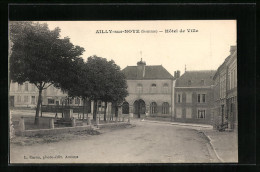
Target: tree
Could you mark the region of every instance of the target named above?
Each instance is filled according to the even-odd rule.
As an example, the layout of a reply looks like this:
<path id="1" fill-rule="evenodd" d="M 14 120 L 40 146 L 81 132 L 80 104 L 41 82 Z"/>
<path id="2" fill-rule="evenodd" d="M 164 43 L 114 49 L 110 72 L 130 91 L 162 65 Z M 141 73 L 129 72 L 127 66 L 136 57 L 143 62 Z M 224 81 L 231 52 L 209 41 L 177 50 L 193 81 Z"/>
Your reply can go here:
<path id="1" fill-rule="evenodd" d="M 116 102 L 116 104 L 121 103 L 128 94 L 127 89 L 127 85 L 124 74 L 121 71 L 119 66 L 115 64 L 114 60 L 108 61 L 105 58 L 94 56 L 88 58 L 87 64 L 89 72 L 89 84 L 91 84 L 91 93 L 90 98 L 94 101 L 93 118 L 95 122 L 96 120 L 97 106 L 97 102 L 100 100 L 105 102 L 105 105 L 104 120 L 106 120 L 106 113 L 107 103 L 110 102 Z"/>
<path id="2" fill-rule="evenodd" d="M 106 116 L 107 102 L 111 102 L 114 106 L 115 104 L 115 114 L 117 118 L 118 114 L 118 107 L 125 99 L 125 98 L 128 94 L 127 89 L 127 85 L 125 76 L 118 65 L 117 66 L 113 60 L 109 61 L 108 60 L 107 65 L 105 79 L 106 81 L 104 86 L 105 92 L 104 96 L 100 99 L 105 102 L 104 120 L 106 120 Z"/>
<path id="3" fill-rule="evenodd" d="M 39 108 L 42 101 L 42 91 L 50 86 L 50 85 L 59 86 L 59 83 L 66 83 L 62 80 L 64 80 L 70 71 L 67 69 L 72 69 L 74 62 L 81 56 L 84 51 L 83 47 L 75 46 L 73 45 L 68 37 L 60 38 L 60 29 L 56 28 L 53 30 L 49 30 L 48 25 L 31 22 L 10 22 L 10 38 L 13 43 L 12 49 L 12 53 L 9 60 L 10 64 L 9 70 L 10 74 L 10 79 L 15 82 L 22 83 L 28 81 L 33 84 L 37 87 L 39 91 L 39 95 L 36 109 L 35 120 L 35 124 L 39 124 Z"/>
<path id="4" fill-rule="evenodd" d="M 89 79 L 89 71 L 88 67 L 84 61 L 80 58 L 72 62 L 72 63 L 70 71 L 65 80 L 64 78 L 62 82 L 59 82 L 59 85 L 56 87 L 60 87 L 63 91 L 66 91 L 69 97 L 73 97 L 82 98 L 83 102 L 83 119 L 84 117 L 84 106 L 86 102 L 90 96 L 91 92 L 91 85 Z"/>
<path id="5" fill-rule="evenodd" d="M 107 82 L 105 78 L 106 78 L 107 64 L 107 60 L 104 58 L 99 57 L 95 56 L 90 56 L 92 57 L 89 57 L 86 64 L 89 72 L 88 73 L 89 83 L 91 90 L 90 100 L 93 100 L 94 102 L 93 116 L 93 120 L 96 121 L 97 109 L 97 103 L 105 94 L 105 89 L 104 87 L 106 83 Z"/>

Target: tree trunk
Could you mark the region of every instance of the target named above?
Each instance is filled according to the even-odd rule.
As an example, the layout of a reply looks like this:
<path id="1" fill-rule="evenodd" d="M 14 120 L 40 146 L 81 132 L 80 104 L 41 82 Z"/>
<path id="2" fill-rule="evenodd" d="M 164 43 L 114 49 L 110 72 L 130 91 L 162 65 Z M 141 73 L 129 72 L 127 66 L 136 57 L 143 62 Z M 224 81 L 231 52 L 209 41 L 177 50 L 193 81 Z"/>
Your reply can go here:
<path id="1" fill-rule="evenodd" d="M 104 121 L 106 121 L 106 114 L 107 106 L 107 102 L 105 102 L 104 113 Z"/>
<path id="2" fill-rule="evenodd" d="M 88 101 L 87 99 L 86 104 L 87 104 L 86 108 L 87 120 L 88 118 Z"/>
<path id="3" fill-rule="evenodd" d="M 41 100 L 40 108 L 41 118 L 42 116 L 42 102 Z"/>
<path id="4" fill-rule="evenodd" d="M 94 100 L 94 105 L 93 109 L 94 107 L 93 112 L 93 120 L 96 122 L 97 108 L 97 100 Z"/>
<path id="5" fill-rule="evenodd" d="M 85 105 L 85 99 L 83 99 L 83 117 L 84 119 L 84 115 Z"/>
<path id="6" fill-rule="evenodd" d="M 36 111 L 35 120 L 34 124 L 37 125 L 39 125 L 39 115 L 40 107 L 42 99 L 42 90 L 44 89 L 40 88 L 39 89 L 39 94 L 37 104 Z"/>
<path id="7" fill-rule="evenodd" d="M 62 100 L 62 119 L 64 116 L 64 100 Z"/>
<path id="8" fill-rule="evenodd" d="M 115 117 L 118 117 L 118 106 L 116 104 L 115 109 Z"/>
<path id="9" fill-rule="evenodd" d="M 78 103 L 78 119 L 79 117 L 80 112 L 79 109 L 80 111 L 79 106 L 79 101 Z"/>

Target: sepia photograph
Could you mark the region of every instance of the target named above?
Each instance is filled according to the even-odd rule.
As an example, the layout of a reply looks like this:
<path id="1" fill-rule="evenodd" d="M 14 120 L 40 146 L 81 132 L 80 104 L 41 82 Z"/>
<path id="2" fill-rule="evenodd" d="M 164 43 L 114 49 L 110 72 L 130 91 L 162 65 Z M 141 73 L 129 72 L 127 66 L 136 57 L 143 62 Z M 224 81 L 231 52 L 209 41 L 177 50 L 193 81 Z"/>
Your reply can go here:
<path id="1" fill-rule="evenodd" d="M 144 20 L 58 21 L 8 21 L 9 50 L 8 65 L 9 89 L 9 158 L 10 164 L 58 164 L 133 163 L 238 163 L 238 141 L 237 64 L 237 20 Z"/>

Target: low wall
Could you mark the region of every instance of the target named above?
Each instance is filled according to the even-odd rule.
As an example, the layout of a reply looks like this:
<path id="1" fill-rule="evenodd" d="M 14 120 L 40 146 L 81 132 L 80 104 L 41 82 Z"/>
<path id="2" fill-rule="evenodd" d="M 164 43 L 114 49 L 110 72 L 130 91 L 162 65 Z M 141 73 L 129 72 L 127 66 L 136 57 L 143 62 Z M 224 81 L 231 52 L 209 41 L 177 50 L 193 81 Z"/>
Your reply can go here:
<path id="1" fill-rule="evenodd" d="M 68 127 L 59 128 L 49 129 L 42 129 L 32 130 L 28 130 L 20 131 L 16 133 L 17 135 L 26 136 L 44 135 L 52 135 L 56 134 L 67 133 L 73 131 L 77 131 L 92 130 L 92 126 L 89 125 L 87 126 Z"/>
<path id="2" fill-rule="evenodd" d="M 25 136 L 29 136 L 27 137 L 38 135 L 52 135 L 64 133 L 79 131 L 89 130 L 93 130 L 93 126 L 91 125 L 85 125 L 85 126 L 67 127 L 58 128 L 48 129 L 44 129 L 26 130 L 21 130 L 16 132 L 16 135 Z M 130 122 L 117 122 L 115 123 L 110 123 L 102 124 L 98 124 L 97 128 L 112 128 L 122 126 L 130 125 Z"/>
<path id="3" fill-rule="evenodd" d="M 52 117 L 39 117 L 39 125 L 41 125 L 46 126 L 44 125 L 48 126 L 49 124 L 49 120 L 54 118 Z"/>
<path id="4" fill-rule="evenodd" d="M 98 128 L 102 129 L 103 128 L 111 128 L 121 126 L 126 126 L 131 124 L 128 122 L 116 122 L 118 123 L 114 123 L 100 124 L 99 123 Z"/>

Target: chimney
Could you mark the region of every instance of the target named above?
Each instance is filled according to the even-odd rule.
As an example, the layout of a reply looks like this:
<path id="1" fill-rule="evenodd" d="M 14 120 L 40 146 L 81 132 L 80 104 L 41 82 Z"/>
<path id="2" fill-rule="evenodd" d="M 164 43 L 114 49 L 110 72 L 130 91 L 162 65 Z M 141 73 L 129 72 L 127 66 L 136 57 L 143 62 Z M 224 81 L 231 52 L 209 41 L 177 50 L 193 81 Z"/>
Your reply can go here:
<path id="1" fill-rule="evenodd" d="M 178 70 L 174 72 L 174 78 L 179 78 L 180 76 L 180 71 Z"/>
<path id="2" fill-rule="evenodd" d="M 180 72 L 181 71 L 177 70 L 177 78 L 181 77 L 180 76 Z"/>
<path id="3" fill-rule="evenodd" d="M 237 46 L 230 46 L 230 55 L 231 55 L 237 50 Z"/>

